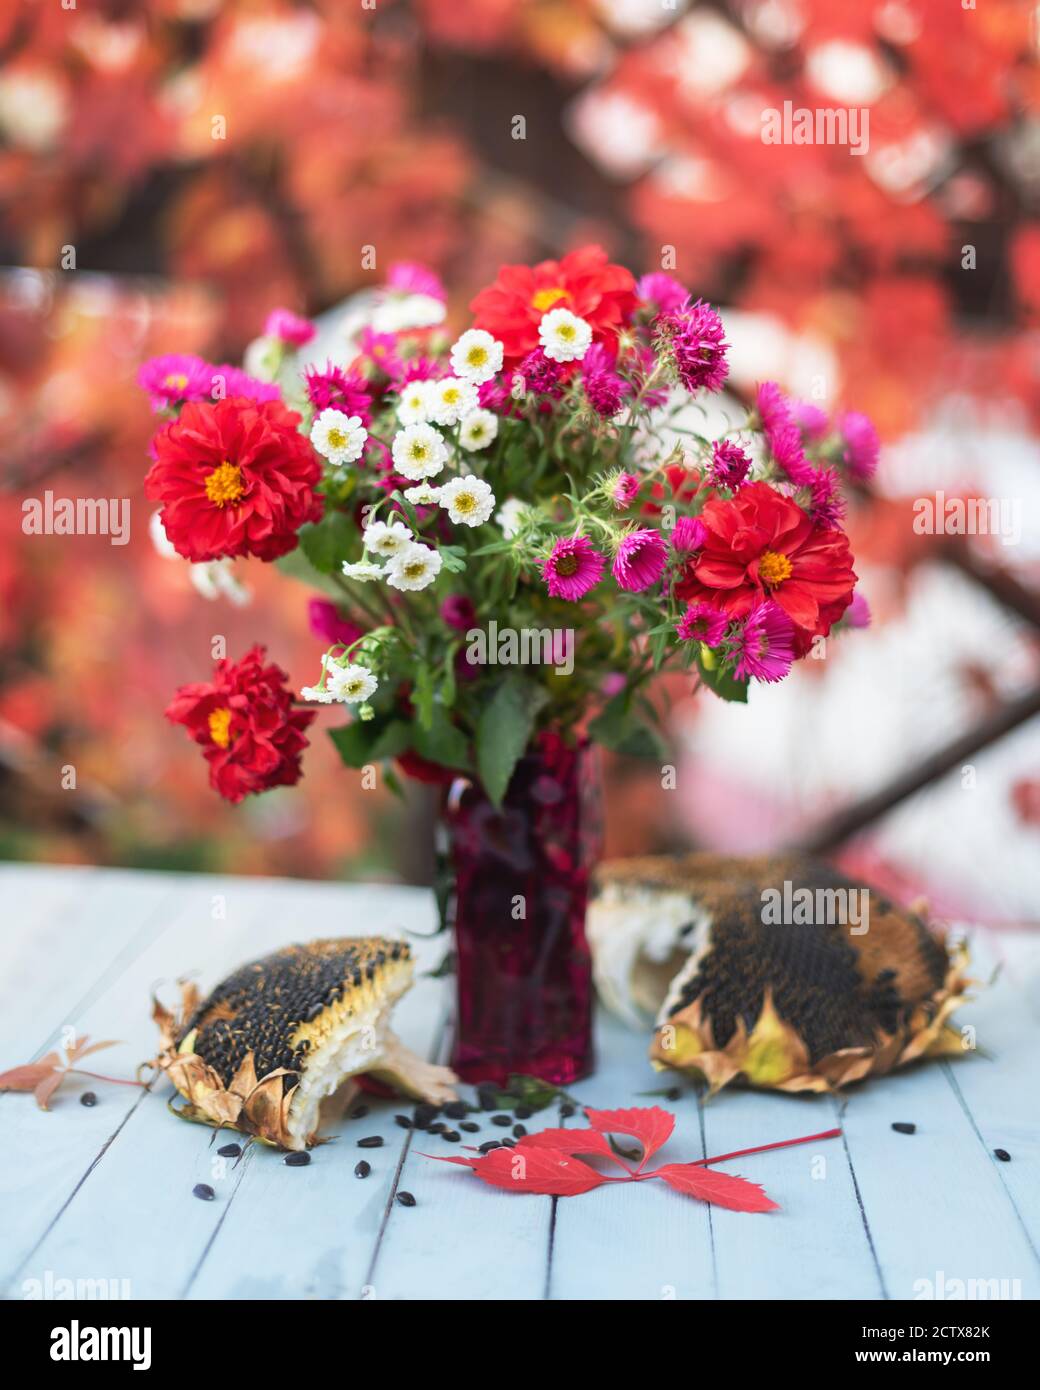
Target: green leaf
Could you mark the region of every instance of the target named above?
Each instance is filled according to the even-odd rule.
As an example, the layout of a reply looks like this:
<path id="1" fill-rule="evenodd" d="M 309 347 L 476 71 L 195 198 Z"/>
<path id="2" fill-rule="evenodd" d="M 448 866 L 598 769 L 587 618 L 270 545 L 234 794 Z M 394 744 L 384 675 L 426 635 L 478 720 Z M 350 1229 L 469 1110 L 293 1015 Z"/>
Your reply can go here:
<path id="1" fill-rule="evenodd" d="M 370 747 L 370 760 L 379 760 L 397 757 L 412 745 L 412 727 L 402 720 L 391 720 L 383 726 Z"/>
<path id="2" fill-rule="evenodd" d="M 658 733 L 634 713 L 622 692 L 609 702 L 599 716 L 591 722 L 588 729 L 589 737 L 613 751 L 627 755 L 660 761 L 668 757 L 668 747 Z"/>
<path id="3" fill-rule="evenodd" d="M 312 566 L 322 574 L 330 574 L 350 555 L 351 546 L 356 537 L 356 528 L 351 517 L 341 511 L 331 511 L 318 523 L 309 523 L 301 527 L 299 534 L 300 545 Z"/>
<path id="4" fill-rule="evenodd" d="M 411 698 L 417 714 L 419 727 L 428 731 L 431 726 L 433 715 L 434 688 L 432 671 L 425 662 L 420 662 L 418 666 Z"/>
<path id="5" fill-rule="evenodd" d="M 708 668 L 700 657 L 696 663 L 703 683 L 722 699 L 732 702 L 747 703 L 749 682 L 736 680 L 733 675 L 718 667 Z"/>
<path id="6" fill-rule="evenodd" d="M 349 767 L 360 768 L 373 760 L 372 747 L 380 731 L 375 727 L 359 720 L 341 727 L 328 730 L 343 762 Z"/>
<path id="7" fill-rule="evenodd" d="M 431 713 L 431 723 L 428 730 L 417 724 L 412 729 L 412 747 L 423 757 L 444 767 L 467 770 L 471 767 L 469 744 L 465 736 L 449 719 L 442 706 L 434 704 Z"/>
<path id="8" fill-rule="evenodd" d="M 500 807 L 517 762 L 528 746 L 538 713 L 550 696 L 545 689 L 519 675 L 511 673 L 501 682 L 480 716 L 476 736 L 477 765 L 483 787 L 496 807 Z"/>

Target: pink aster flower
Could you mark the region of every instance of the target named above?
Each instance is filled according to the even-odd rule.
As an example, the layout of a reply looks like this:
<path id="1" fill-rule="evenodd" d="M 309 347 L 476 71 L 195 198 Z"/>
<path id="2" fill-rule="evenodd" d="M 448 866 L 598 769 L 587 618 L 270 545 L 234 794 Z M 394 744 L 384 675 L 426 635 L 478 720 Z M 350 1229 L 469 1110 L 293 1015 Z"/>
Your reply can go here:
<path id="1" fill-rule="evenodd" d="M 389 267 L 386 284 L 389 288 L 398 293 L 423 295 L 446 303 L 447 294 L 443 284 L 438 276 L 429 268 L 415 262 L 395 262 Z"/>
<path id="2" fill-rule="evenodd" d="M 581 364 L 582 379 L 586 396 L 595 411 L 603 418 L 610 418 L 620 410 L 625 397 L 631 391 L 628 383 L 613 370 L 614 362 L 602 344 L 593 344 L 586 352 Z"/>
<path id="3" fill-rule="evenodd" d="M 829 417 L 824 410 L 808 402 L 797 400 L 790 400 L 789 405 L 792 417 L 799 428 L 804 438 L 810 440 L 818 440 L 828 433 Z"/>
<path id="4" fill-rule="evenodd" d="M 554 543 L 552 551 L 542 567 L 543 576 L 547 582 L 549 595 L 576 602 L 598 584 L 606 562 L 605 557 L 594 549 L 590 541 L 584 535 L 570 538 L 560 538 Z"/>
<path id="5" fill-rule="evenodd" d="M 792 482 L 799 486 L 811 485 L 815 471 L 806 459 L 801 433 L 786 398 L 776 383 L 767 381 L 760 384 L 756 397 L 756 407 L 770 453 L 778 466 Z"/>
<path id="6" fill-rule="evenodd" d="M 329 408 L 335 408 L 347 415 L 359 415 L 366 426 L 371 422 L 372 402 L 366 383 L 359 373 L 349 372 L 328 360 L 323 370 L 312 367 L 305 369 L 304 376 L 307 395 L 316 412 Z"/>
<path id="7" fill-rule="evenodd" d="M 735 661 L 734 675 L 740 680 L 751 678 L 767 682 L 777 682 L 787 676 L 793 661 L 793 625 L 783 609 L 773 601 L 769 600 L 753 606 L 734 639 L 733 654 Z"/>
<path id="8" fill-rule="evenodd" d="M 638 494 L 640 486 L 640 479 L 631 473 L 619 473 L 611 489 L 611 498 L 619 509 L 625 508 L 631 504 Z"/>
<path id="9" fill-rule="evenodd" d="M 314 338 L 316 331 L 315 326 L 307 319 L 286 308 L 276 308 L 268 315 L 263 332 L 266 336 L 276 338 L 294 347 L 303 346 Z"/>
<path id="10" fill-rule="evenodd" d="M 457 631 L 467 631 L 475 625 L 477 615 L 475 608 L 469 596 L 458 594 L 446 596 L 439 609 L 441 619 L 447 626 Z"/>
<path id="11" fill-rule="evenodd" d="M 726 613 L 705 602 L 696 602 L 689 605 L 686 611 L 677 624 L 677 633 L 681 640 L 697 640 L 710 647 L 717 647 L 725 634 L 729 619 Z"/>
<path id="12" fill-rule="evenodd" d="M 680 380 L 687 390 L 693 392 L 701 388 L 716 391 L 725 383 L 729 369 L 726 357 L 729 345 L 724 336 L 724 325 L 714 308 L 700 300 L 693 302 L 688 301 L 672 312 L 660 314 L 654 322 L 658 342 L 667 354 Z"/>
<path id="13" fill-rule="evenodd" d="M 478 400 L 481 407 L 497 413 L 508 413 L 514 404 L 511 393 L 511 386 L 507 379 L 501 377 L 497 377 L 478 385 Z"/>
<path id="14" fill-rule="evenodd" d="M 751 465 L 751 460 L 742 448 L 729 440 L 718 440 L 713 443 L 712 461 L 708 471 L 708 480 L 713 487 L 735 490 L 746 481 Z"/>
<path id="15" fill-rule="evenodd" d="M 836 469 L 828 467 L 816 471 L 810 485 L 809 515 L 815 523 L 830 530 L 840 530 L 845 513 L 845 500 L 841 492 L 841 482 Z"/>
<path id="16" fill-rule="evenodd" d="M 681 516 L 676 522 L 671 534 L 671 543 L 674 550 L 679 553 L 686 554 L 692 553 L 701 549 L 707 538 L 707 529 L 700 518 Z"/>
<path id="17" fill-rule="evenodd" d="M 535 395 L 550 396 L 556 400 L 561 394 L 560 381 L 563 374 L 563 366 L 545 355 L 540 348 L 525 356 L 519 366 L 519 373 L 523 380 L 525 389 Z"/>
<path id="18" fill-rule="evenodd" d="M 215 400 L 235 398 L 244 398 L 254 402 L 281 401 L 281 396 L 276 384 L 261 381 L 251 376 L 238 367 L 228 364 L 221 364 L 212 368 L 210 395 Z"/>
<path id="19" fill-rule="evenodd" d="M 660 578 L 665 566 L 667 555 L 666 544 L 659 532 L 647 527 L 630 532 L 622 538 L 613 562 L 612 573 L 619 587 L 630 592 L 640 592 L 650 587 Z"/>
<path id="20" fill-rule="evenodd" d="M 871 611 L 867 600 L 860 592 L 855 591 L 851 601 L 843 616 L 843 622 L 854 628 L 866 628 L 870 626 L 872 619 Z"/>
<path id="21" fill-rule="evenodd" d="M 663 272 L 652 272 L 643 276 L 637 283 L 637 292 L 640 299 L 654 308 L 657 313 L 671 313 L 682 308 L 689 298 L 689 294 L 685 287 L 671 276 Z"/>
<path id="22" fill-rule="evenodd" d="M 858 412 L 846 412 L 837 422 L 845 446 L 844 461 L 851 474 L 856 478 L 865 479 L 872 477 L 877 467 L 880 448 L 880 442 L 875 428 L 867 416 Z"/>
<path id="23" fill-rule="evenodd" d="M 405 368 L 405 360 L 398 351 L 398 338 L 396 333 L 378 332 L 366 325 L 360 332 L 358 342 L 361 357 L 366 358 L 382 374 L 396 381 L 401 381 Z"/>
<path id="24" fill-rule="evenodd" d="M 140 367 L 137 377 L 138 384 L 149 393 L 151 408 L 157 412 L 185 402 L 209 400 L 214 368 L 196 355 L 184 354 L 167 354 L 152 358 Z"/>
<path id="25" fill-rule="evenodd" d="M 349 619 L 342 617 L 336 605 L 327 599 L 313 597 L 308 603 L 308 622 L 312 634 L 329 645 L 342 643 L 349 646 L 364 635 L 364 629 Z"/>

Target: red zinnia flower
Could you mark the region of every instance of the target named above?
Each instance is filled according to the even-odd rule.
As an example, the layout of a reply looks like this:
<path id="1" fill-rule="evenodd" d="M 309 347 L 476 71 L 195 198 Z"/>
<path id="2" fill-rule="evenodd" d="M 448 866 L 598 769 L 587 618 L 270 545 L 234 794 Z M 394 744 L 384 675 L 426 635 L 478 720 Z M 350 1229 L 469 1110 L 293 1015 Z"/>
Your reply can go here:
<path id="1" fill-rule="evenodd" d="M 314 718 L 314 711 L 294 708 L 285 673 L 276 664 L 263 665 L 264 647 L 254 645 L 237 664 L 224 659 L 216 663 L 213 682 L 189 684 L 180 688 L 165 712 L 167 719 L 186 727 L 194 740 L 203 747 L 211 786 L 228 801 L 238 804 L 244 796 L 278 786 L 296 784 L 301 774 L 300 755 L 309 742 L 303 732 Z"/>
<path id="2" fill-rule="evenodd" d="M 503 343 L 505 362 L 515 362 L 539 347 L 539 323 L 544 314 L 555 308 L 566 308 L 592 326 L 594 342 L 604 342 L 612 352 L 618 330 L 628 322 L 638 303 L 634 278 L 626 268 L 609 263 L 603 249 L 592 244 L 575 251 L 558 261 L 544 261 L 535 266 L 503 265 L 495 282 L 478 293 L 470 305 L 476 327 L 484 329 Z"/>
<path id="3" fill-rule="evenodd" d="M 700 600 L 710 602 L 734 617 L 743 617 L 763 599 L 774 599 L 795 625 L 794 654 L 804 655 L 815 635 L 826 635 L 850 603 L 856 579 L 847 536 L 842 531 L 815 524 L 800 507 L 766 483 L 745 484 L 732 498 L 710 500 L 699 514 L 708 534 L 700 554 L 690 561 L 674 592 L 683 601 Z"/>
<path id="4" fill-rule="evenodd" d="M 160 514 L 164 530 L 179 554 L 196 563 L 228 556 L 252 555 L 270 561 L 294 549 L 301 524 L 321 519 L 323 503 L 314 490 L 321 477 L 321 465 L 308 440 L 296 429 L 301 418 L 278 401 L 253 402 L 237 397 L 213 403 L 191 403 L 155 437 L 153 465 L 145 480 L 147 496 L 164 503 Z"/>

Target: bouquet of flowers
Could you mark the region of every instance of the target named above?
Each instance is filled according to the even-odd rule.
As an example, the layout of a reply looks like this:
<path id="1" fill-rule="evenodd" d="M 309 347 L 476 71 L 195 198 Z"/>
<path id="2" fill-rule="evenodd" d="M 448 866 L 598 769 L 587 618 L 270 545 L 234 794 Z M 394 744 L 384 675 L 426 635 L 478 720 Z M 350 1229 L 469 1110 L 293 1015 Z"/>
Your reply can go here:
<path id="1" fill-rule="evenodd" d="M 842 476 L 865 477 L 876 466 L 878 439 L 868 419 L 851 411 L 832 418 L 765 381 L 738 421 L 714 438 L 706 430 L 710 401 L 726 384 L 728 345 L 720 315 L 664 272 L 635 277 L 593 245 L 535 267 L 509 266 L 471 302 L 472 324 L 457 337 L 445 332 L 445 293 L 436 277 L 416 266 L 398 265 L 351 324 L 351 347 L 336 360 L 300 367 L 314 325 L 278 309 L 240 368 L 182 356 L 152 360 L 140 376 L 162 418 L 146 487 L 158 502 L 162 542 L 200 567 L 208 587 L 235 587 L 229 566 L 242 555 L 276 562 L 312 580 L 326 596 L 316 611 L 329 647 L 296 698 L 260 648 L 219 664 L 211 681 L 181 688 L 166 713 L 202 746 L 214 787 L 230 800 L 298 780 L 307 730 L 321 706 L 344 706 L 350 719 L 331 733 L 347 766 L 384 764 L 428 781 L 467 780 L 499 812 L 519 764 L 532 749 L 551 754 L 558 772 L 569 749 L 586 740 L 655 757 L 661 745 L 647 686 L 662 669 L 680 669 L 723 699 L 746 701 L 751 683 L 779 681 L 840 623 L 861 623 L 852 554 L 843 528 Z"/>

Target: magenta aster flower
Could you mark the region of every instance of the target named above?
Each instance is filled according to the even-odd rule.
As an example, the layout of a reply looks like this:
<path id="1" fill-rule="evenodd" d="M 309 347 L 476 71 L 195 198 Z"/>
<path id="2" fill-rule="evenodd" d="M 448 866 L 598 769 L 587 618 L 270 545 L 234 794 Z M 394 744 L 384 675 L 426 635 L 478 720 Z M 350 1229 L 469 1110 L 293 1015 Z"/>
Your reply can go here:
<path id="1" fill-rule="evenodd" d="M 774 682 L 781 680 L 789 673 L 793 660 L 793 625 L 783 609 L 775 602 L 769 600 L 758 604 L 751 609 L 734 639 L 733 654 L 736 662 L 734 672 L 737 679 L 744 680 L 752 677 L 761 681 Z"/>
<path id="2" fill-rule="evenodd" d="M 809 402 L 794 400 L 789 402 L 792 417 L 805 439 L 818 440 L 828 433 L 829 417 L 825 411 Z"/>
<path id="3" fill-rule="evenodd" d="M 708 470 L 708 480 L 713 487 L 737 490 L 747 479 L 751 465 L 751 460 L 742 448 L 730 441 L 718 440 L 713 443 L 712 461 Z"/>
<path id="4" fill-rule="evenodd" d="M 857 591 L 853 595 L 851 602 L 842 617 L 843 622 L 854 628 L 866 628 L 870 626 L 872 619 L 871 611 L 867 599 Z"/>
<path id="5" fill-rule="evenodd" d="M 880 448 L 880 442 L 875 428 L 867 416 L 858 412 L 847 412 L 838 419 L 838 427 L 845 445 L 844 461 L 851 474 L 856 478 L 865 479 L 872 477 L 877 467 Z"/>
<path id="6" fill-rule="evenodd" d="M 725 383 L 729 369 L 726 357 L 729 345 L 724 336 L 724 327 L 718 313 L 709 305 L 700 300 L 687 302 L 672 312 L 659 315 L 654 322 L 659 341 L 671 360 L 680 380 L 687 390 L 693 392 L 701 388 L 716 391 Z"/>
<path id="7" fill-rule="evenodd" d="M 671 276 L 663 272 L 652 272 L 641 277 L 637 284 L 637 292 L 640 300 L 654 308 L 657 313 L 671 313 L 682 308 L 689 298 L 688 290 Z"/>
<path id="8" fill-rule="evenodd" d="M 398 339 L 395 333 L 380 333 L 367 326 L 361 330 L 358 342 L 360 356 L 367 358 L 380 373 L 396 381 L 400 381 L 404 372 L 404 360 L 398 350 Z"/>
<path id="9" fill-rule="evenodd" d="M 677 625 L 677 633 L 681 640 L 697 640 L 710 647 L 717 647 L 725 634 L 729 619 L 726 613 L 705 602 L 696 602 L 690 604 Z"/>
<path id="10" fill-rule="evenodd" d="M 576 602 L 598 584 L 605 566 L 605 557 L 594 549 L 590 541 L 584 536 L 558 539 L 542 568 L 550 596 Z"/>
<path id="11" fill-rule="evenodd" d="M 628 383 L 613 370 L 614 363 L 602 344 L 593 344 L 586 352 L 581 364 L 582 379 L 586 396 L 595 411 L 603 418 L 610 418 L 620 410 L 625 397 L 631 391 Z"/>
<path id="12" fill-rule="evenodd" d="M 841 482 L 836 469 L 828 467 L 816 471 L 810 485 L 809 513 L 812 520 L 819 525 L 830 530 L 840 530 L 845 513 L 845 500 L 841 492 Z"/>
<path id="13" fill-rule="evenodd" d="M 446 302 L 447 294 L 443 284 L 438 276 L 429 268 L 415 262 L 395 262 L 389 267 L 386 284 L 389 288 L 398 293 L 426 295 L 431 298 Z"/>
<path id="14" fill-rule="evenodd" d="M 244 398 L 254 402 L 281 401 L 281 395 L 276 385 L 258 380 L 239 368 L 230 364 L 220 364 L 211 369 L 212 374 L 210 392 L 214 399 Z"/>
<path id="15" fill-rule="evenodd" d="M 342 617 L 336 605 L 330 601 L 322 598 L 311 598 L 308 605 L 308 621 L 311 632 L 315 636 L 329 645 L 341 643 L 349 646 L 364 635 L 364 629 L 349 619 Z"/>
<path id="16" fill-rule="evenodd" d="M 371 422 L 372 410 L 372 401 L 365 381 L 359 374 L 346 371 L 329 360 L 322 370 L 310 366 L 304 373 L 307 396 L 317 413 L 326 408 L 334 408 L 349 416 L 358 414 L 366 426 Z"/>
<path id="17" fill-rule="evenodd" d="M 650 587 L 659 579 L 665 567 L 667 552 L 665 541 L 657 531 L 644 528 L 630 532 L 622 538 L 613 562 L 612 573 L 619 587 L 630 592 L 640 592 Z"/>
<path id="18" fill-rule="evenodd" d="M 286 308 L 276 308 L 269 314 L 264 327 L 264 335 L 278 339 L 292 346 L 301 347 L 313 339 L 316 333 L 315 326 L 307 319 Z"/>
<path id="19" fill-rule="evenodd" d="M 707 528 L 699 518 L 683 516 L 677 519 L 671 534 L 671 544 L 675 551 L 684 554 L 692 553 L 702 548 L 708 536 Z"/>
<path id="20" fill-rule="evenodd" d="M 441 620 L 449 627 L 458 631 L 467 631 L 475 625 L 477 615 L 475 608 L 469 596 L 458 594 L 453 594 L 446 597 L 439 608 Z"/>
<path id="21" fill-rule="evenodd" d="M 140 367 L 137 377 L 138 384 L 149 393 L 151 408 L 157 412 L 185 402 L 193 402 L 210 399 L 214 368 L 199 357 L 189 354 L 167 354 L 152 358 Z"/>
<path id="22" fill-rule="evenodd" d="M 630 505 L 638 494 L 640 486 L 640 478 L 628 473 L 621 473 L 617 477 L 611 489 L 611 497 L 617 507 L 622 509 Z"/>
<path id="23" fill-rule="evenodd" d="M 785 396 L 774 382 L 767 381 L 760 384 L 756 397 L 756 408 L 771 456 L 781 470 L 796 486 L 809 486 L 816 472 L 806 459 L 801 432 Z"/>
<path id="24" fill-rule="evenodd" d="M 525 389 L 535 395 L 550 396 L 557 400 L 561 394 L 560 381 L 563 374 L 563 366 L 545 355 L 540 348 L 528 354 L 520 363 L 519 373 L 523 380 Z"/>

